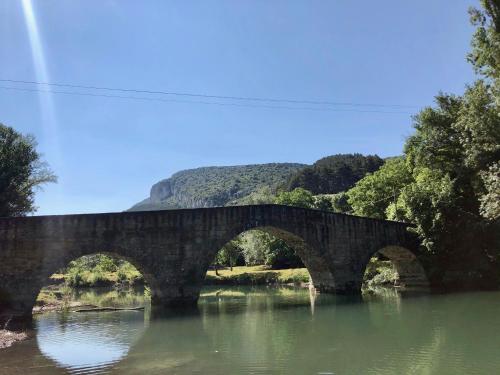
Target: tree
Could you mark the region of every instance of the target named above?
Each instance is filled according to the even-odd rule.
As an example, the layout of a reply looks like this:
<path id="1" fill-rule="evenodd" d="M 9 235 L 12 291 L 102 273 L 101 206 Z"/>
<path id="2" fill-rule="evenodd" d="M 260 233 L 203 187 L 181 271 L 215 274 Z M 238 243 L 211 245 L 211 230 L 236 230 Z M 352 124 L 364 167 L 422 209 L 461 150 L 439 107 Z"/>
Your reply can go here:
<path id="1" fill-rule="evenodd" d="M 241 239 L 242 238 L 238 237 L 230 241 L 224 246 L 219 251 L 216 256 L 215 265 L 229 266 L 231 271 L 233 270 L 233 267 L 237 265 L 239 258 L 242 256 Z M 217 273 L 217 267 L 216 269 L 216 275 Z"/>
<path id="2" fill-rule="evenodd" d="M 279 238 L 272 237 L 270 241 L 266 250 L 265 257 L 265 264 L 273 269 L 277 269 L 296 268 L 304 267 L 303 263 L 299 256 L 295 252 L 295 250 L 288 246 L 286 242 Z"/>
<path id="3" fill-rule="evenodd" d="M 273 238 L 270 234 L 260 230 L 250 230 L 240 235 L 242 252 L 245 260 L 245 264 L 249 266 L 265 264 L 266 254 L 269 248 L 271 242 Z"/>
<path id="4" fill-rule="evenodd" d="M 40 154 L 36 150 L 37 145 L 34 137 L 29 135 L 25 136 L 19 133 L 12 128 L 4 125 L 0 123 L 0 216 L 23 216 L 36 210 L 34 203 L 35 193 L 38 188 L 47 183 L 52 182 L 56 182 L 56 177 L 42 159 Z"/>
<path id="5" fill-rule="evenodd" d="M 468 87 L 463 97 L 441 94 L 436 97 L 436 106 L 423 109 L 414 119 L 415 133 L 406 140 L 404 158 L 390 160 L 376 172 L 368 175 L 347 192 L 354 213 L 358 215 L 407 221 L 415 225 L 410 229 L 419 235 L 422 244 L 432 258 L 436 273 L 430 276 L 436 280 L 443 280 L 443 274 L 447 274 L 446 278 L 456 283 L 475 285 L 495 285 L 498 275 L 498 265 L 496 261 L 500 256 L 498 219 L 498 170 L 496 166 L 499 156 L 500 135 L 498 131 L 500 127 L 499 109 L 489 88 L 482 80 Z"/>
<path id="6" fill-rule="evenodd" d="M 440 95 L 437 99 L 437 107 L 427 109 L 417 116 L 415 124 L 416 133 L 408 139 L 405 150 L 407 157 L 407 165 L 415 181 L 405 187 L 401 196 L 401 204 L 404 208 L 406 218 L 416 225 L 415 230 L 430 253 L 435 254 L 437 262 L 456 273 L 462 272 L 460 283 L 491 284 L 496 283 L 499 251 L 497 235 L 499 228 L 481 216 L 481 204 L 488 189 L 483 178 L 491 166 L 499 157 L 500 134 L 498 130 L 500 126 L 499 111 L 489 87 L 481 80 L 468 88 L 462 98 Z"/>
<path id="7" fill-rule="evenodd" d="M 500 77 L 500 2 L 497 0 L 480 0 L 483 10 L 475 8 L 469 9 L 471 23 L 477 27 L 472 40 L 472 51 L 468 54 L 468 59 L 474 67 L 476 72 L 492 80 L 498 80 Z"/>
<path id="8" fill-rule="evenodd" d="M 283 192 L 279 193 L 275 199 L 274 203 L 284 205 L 300 207 L 305 208 L 315 208 L 315 200 L 313 194 L 309 191 L 302 188 L 297 188 L 289 192 Z"/>
<path id="9" fill-rule="evenodd" d="M 412 177 L 407 168 L 406 169 L 405 159 L 400 157 L 389 160 L 377 171 L 368 175 L 356 183 L 356 185 L 346 193 L 348 198 L 348 203 L 352 208 L 353 213 L 357 215 L 383 219 L 388 217 L 386 212 L 392 203 L 397 209 L 397 200 L 403 187 L 412 182 Z M 394 213 L 395 219 L 399 219 L 398 211 L 393 209 Z"/>
<path id="10" fill-rule="evenodd" d="M 482 216 L 490 220 L 496 220 L 500 219 L 500 162 L 496 162 L 486 171 L 481 174 L 481 177 L 485 186 L 486 192 L 480 199 L 481 201 L 480 211 Z"/>
<path id="11" fill-rule="evenodd" d="M 318 196 L 314 196 L 314 201 L 313 208 L 314 208 L 325 211 L 331 211 L 333 210 L 332 201 L 330 197 L 326 195 L 316 195 Z"/>
<path id="12" fill-rule="evenodd" d="M 330 195 L 330 197 L 332 208 L 333 211 L 339 213 L 350 213 L 352 212 L 352 208 L 348 201 L 348 196 L 347 192 L 341 192 L 339 193 Z"/>
<path id="13" fill-rule="evenodd" d="M 274 202 L 275 196 L 272 190 L 269 186 L 263 186 L 255 191 L 231 203 L 235 205 L 257 205 L 268 204 Z"/>

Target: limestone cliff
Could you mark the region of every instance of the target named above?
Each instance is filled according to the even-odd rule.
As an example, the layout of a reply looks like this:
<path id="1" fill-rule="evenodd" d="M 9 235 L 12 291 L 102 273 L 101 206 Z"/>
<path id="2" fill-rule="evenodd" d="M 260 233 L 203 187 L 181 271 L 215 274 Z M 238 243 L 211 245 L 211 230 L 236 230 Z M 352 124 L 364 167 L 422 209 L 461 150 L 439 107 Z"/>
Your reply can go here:
<path id="1" fill-rule="evenodd" d="M 305 167 L 307 165 L 292 163 L 272 163 L 263 164 L 236 166 L 214 167 L 205 167 L 181 171 L 174 174 L 170 177 L 157 183 L 152 186 L 149 197 L 133 206 L 130 210 L 135 211 L 180 208 L 194 208 L 223 206 L 231 204 L 265 187 L 276 188 L 285 184 L 291 175 Z"/>

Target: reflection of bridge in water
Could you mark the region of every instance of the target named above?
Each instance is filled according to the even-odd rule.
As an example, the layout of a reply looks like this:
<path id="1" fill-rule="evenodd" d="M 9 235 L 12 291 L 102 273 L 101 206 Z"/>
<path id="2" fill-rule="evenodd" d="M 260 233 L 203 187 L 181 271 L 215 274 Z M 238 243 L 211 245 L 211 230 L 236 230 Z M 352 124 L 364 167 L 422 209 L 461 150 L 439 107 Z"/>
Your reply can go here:
<path id="1" fill-rule="evenodd" d="M 166 307 L 191 305 L 196 303 L 208 268 L 218 250 L 237 235 L 250 229 L 264 230 L 286 241 L 298 254 L 309 271 L 313 284 L 319 291 L 346 294 L 359 294 L 365 269 L 372 254 L 379 252 L 393 261 L 404 285 L 425 284 L 427 280 L 419 258 L 418 241 L 407 230 L 406 224 L 293 207 L 273 205 L 259 205 L 212 208 L 97 214 L 4 218 L 0 218 L 0 323 L 29 320 L 34 303 L 41 287 L 48 284 L 49 276 L 76 258 L 95 253 L 108 253 L 129 261 L 140 270 L 151 289 L 153 305 Z"/>

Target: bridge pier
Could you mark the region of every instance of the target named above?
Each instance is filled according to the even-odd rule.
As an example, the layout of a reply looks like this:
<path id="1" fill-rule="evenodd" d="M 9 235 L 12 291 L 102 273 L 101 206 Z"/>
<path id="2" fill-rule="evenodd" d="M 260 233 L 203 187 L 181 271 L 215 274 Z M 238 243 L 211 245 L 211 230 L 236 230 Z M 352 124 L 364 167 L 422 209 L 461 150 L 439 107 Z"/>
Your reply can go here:
<path id="1" fill-rule="evenodd" d="M 156 287 L 151 289 L 151 305 L 158 309 L 165 308 L 188 307 L 196 306 L 200 293 L 201 287 L 184 285 L 173 285 L 171 286 Z"/>
<path id="2" fill-rule="evenodd" d="M 32 323 L 32 310 L 38 294 L 38 290 L 35 290 L 34 285 L 38 284 L 32 279 L 17 278 L 10 275 L 1 275 L 0 280 L 0 329 L 4 329 L 17 330 L 31 327 Z"/>

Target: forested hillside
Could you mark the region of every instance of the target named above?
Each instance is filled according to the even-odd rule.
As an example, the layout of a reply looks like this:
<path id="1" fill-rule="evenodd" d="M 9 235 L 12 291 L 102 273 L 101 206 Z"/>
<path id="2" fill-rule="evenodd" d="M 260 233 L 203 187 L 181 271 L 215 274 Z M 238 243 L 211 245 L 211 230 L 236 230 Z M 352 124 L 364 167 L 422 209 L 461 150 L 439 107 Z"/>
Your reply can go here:
<path id="1" fill-rule="evenodd" d="M 268 164 L 217 167 L 205 167 L 177 172 L 170 177 L 157 183 L 151 188 L 150 197 L 135 205 L 130 210 L 134 211 L 143 210 L 210 207 L 234 204 L 246 197 L 250 197 L 262 191 L 275 192 L 278 187 L 284 186 L 291 175 L 307 166 L 295 163 L 272 163 Z"/>
<path id="2" fill-rule="evenodd" d="M 287 190 L 292 190 L 296 188 L 302 188 L 310 191 L 314 194 L 330 194 L 345 191 L 353 187 L 355 183 L 367 174 L 376 171 L 384 164 L 384 160 L 376 155 L 370 155 L 366 156 L 359 154 L 337 154 L 320 159 L 313 164 L 299 171 L 290 178 L 287 185 Z"/>
<path id="3" fill-rule="evenodd" d="M 150 196 L 130 209 L 134 211 L 143 210 L 211 207 L 218 206 L 271 203 L 278 191 L 291 191 L 297 188 L 303 188 L 314 194 L 331 194 L 346 191 L 367 174 L 378 170 L 385 161 L 376 155 L 346 154 L 337 154 L 320 159 L 312 165 L 293 163 L 276 163 L 252 165 L 216 167 L 204 167 L 180 171 L 152 186 Z"/>

